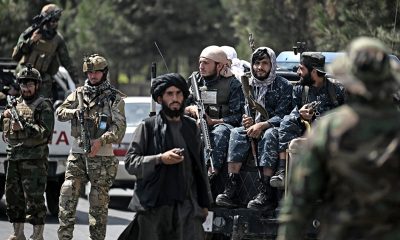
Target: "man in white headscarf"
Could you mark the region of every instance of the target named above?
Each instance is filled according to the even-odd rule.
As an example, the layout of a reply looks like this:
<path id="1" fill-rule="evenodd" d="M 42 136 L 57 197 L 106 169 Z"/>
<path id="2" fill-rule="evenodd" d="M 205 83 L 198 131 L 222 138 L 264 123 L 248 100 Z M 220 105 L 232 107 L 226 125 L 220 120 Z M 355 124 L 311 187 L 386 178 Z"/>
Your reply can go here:
<path id="1" fill-rule="evenodd" d="M 207 46 L 201 53 L 199 57 L 199 71 L 191 74 L 190 79 L 194 78 L 199 88 L 200 96 L 204 103 L 204 105 L 212 150 L 212 160 L 213 170 L 211 167 L 211 162 L 208 162 L 209 174 L 212 185 L 214 178 L 220 170 L 226 158 L 228 147 L 230 133 L 230 129 L 240 126 L 241 122 L 241 117 L 243 113 L 244 99 L 240 81 L 233 76 L 229 66 L 230 64 L 224 51 L 219 46 Z M 199 117 L 197 105 L 194 105 L 194 96 L 189 96 L 188 102 L 189 106 L 185 108 L 185 113 L 197 118 Z"/>

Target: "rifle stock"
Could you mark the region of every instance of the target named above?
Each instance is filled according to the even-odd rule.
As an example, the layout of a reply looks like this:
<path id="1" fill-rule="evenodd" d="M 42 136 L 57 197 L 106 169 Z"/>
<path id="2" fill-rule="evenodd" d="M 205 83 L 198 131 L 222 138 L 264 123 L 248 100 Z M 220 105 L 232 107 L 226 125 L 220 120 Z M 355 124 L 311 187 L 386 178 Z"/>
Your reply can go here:
<path id="1" fill-rule="evenodd" d="M 199 114 L 199 120 L 201 129 L 203 144 L 204 142 L 204 151 L 206 162 L 209 162 L 211 167 L 212 172 L 214 172 L 215 171 L 212 158 L 212 154 L 213 150 L 211 146 L 210 138 L 207 123 L 205 119 L 206 115 L 203 101 L 200 96 L 196 78 L 195 79 L 195 75 L 190 76 L 192 90 L 194 98 L 194 99 L 198 108 Z"/>

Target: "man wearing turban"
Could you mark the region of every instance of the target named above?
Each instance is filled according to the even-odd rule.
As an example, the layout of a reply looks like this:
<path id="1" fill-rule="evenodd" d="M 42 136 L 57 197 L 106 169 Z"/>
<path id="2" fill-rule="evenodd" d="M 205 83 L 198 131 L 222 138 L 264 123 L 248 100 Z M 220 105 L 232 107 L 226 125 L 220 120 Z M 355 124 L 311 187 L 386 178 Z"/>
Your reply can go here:
<path id="1" fill-rule="evenodd" d="M 184 78 L 177 73 L 169 73 L 158 77 L 154 80 L 151 89 L 152 98 L 162 106 L 161 111 L 156 115 L 146 119 L 137 127 L 125 161 L 125 167 L 130 174 L 134 174 L 137 178 L 133 196 L 129 207 L 136 212 L 135 218 L 125 231 L 121 235 L 119 239 L 137 239 L 141 240 L 174 239 L 204 239 L 204 232 L 202 224 L 206 217 L 211 201 L 211 196 L 204 164 L 200 159 L 200 139 L 199 130 L 194 120 L 184 115 L 184 103 L 190 93 Z"/>

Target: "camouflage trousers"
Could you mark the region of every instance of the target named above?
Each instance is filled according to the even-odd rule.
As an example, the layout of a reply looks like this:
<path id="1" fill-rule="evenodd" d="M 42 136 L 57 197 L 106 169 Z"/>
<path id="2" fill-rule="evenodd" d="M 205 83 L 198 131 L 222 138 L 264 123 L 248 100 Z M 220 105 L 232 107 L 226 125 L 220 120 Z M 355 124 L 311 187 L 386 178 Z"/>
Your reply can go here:
<path id="1" fill-rule="evenodd" d="M 29 222 L 33 225 L 43 225 L 45 222 L 46 212 L 47 212 L 45 203 L 44 194 L 46 186 L 48 163 L 47 158 L 42 159 L 35 159 L 12 161 L 8 161 L 8 164 L 6 180 L 6 188 L 5 192 L 6 196 L 6 212 L 10 222 L 15 223 Z"/>
<path id="2" fill-rule="evenodd" d="M 271 168 L 274 170 L 276 170 L 279 160 L 279 156 L 278 147 L 279 145 L 278 128 L 273 127 L 266 130 L 258 141 L 257 147 L 260 164 L 260 166 L 265 167 Z M 244 127 L 239 127 L 231 130 L 228 152 L 228 162 L 242 162 L 246 160 L 250 150 L 251 144 Z"/>
<path id="3" fill-rule="evenodd" d="M 59 222 L 58 237 L 63 240 L 72 239 L 75 221 L 76 209 L 82 185 L 90 181 L 91 187 L 89 197 L 89 225 L 90 239 L 100 240 L 105 239 L 108 212 L 109 196 L 109 190 L 113 183 L 117 172 L 118 160 L 115 156 L 98 156 L 90 158 L 80 154 L 69 154 L 65 176 L 65 180 L 61 188 L 59 205 L 60 209 L 59 214 Z"/>
<path id="4" fill-rule="evenodd" d="M 213 165 L 215 168 L 220 169 L 222 166 L 224 162 L 227 157 L 227 153 L 229 144 L 230 131 L 233 127 L 231 125 L 227 124 L 216 124 L 210 131 L 210 137 L 211 145 L 213 149 L 212 155 Z"/>

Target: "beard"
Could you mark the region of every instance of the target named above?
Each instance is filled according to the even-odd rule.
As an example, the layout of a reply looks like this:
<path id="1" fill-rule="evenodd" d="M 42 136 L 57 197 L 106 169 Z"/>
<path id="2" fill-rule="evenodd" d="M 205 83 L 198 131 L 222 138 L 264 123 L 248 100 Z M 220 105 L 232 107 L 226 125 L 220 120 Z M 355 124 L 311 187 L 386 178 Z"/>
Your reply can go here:
<path id="1" fill-rule="evenodd" d="M 21 97 L 27 102 L 31 102 L 36 98 L 36 94 L 35 94 L 28 96 L 27 96 L 23 94 L 21 94 Z"/>
<path id="2" fill-rule="evenodd" d="M 162 110 L 165 114 L 166 115 L 171 118 L 173 118 L 181 116 L 184 114 L 184 106 L 182 103 L 179 109 L 177 110 L 173 110 L 168 107 L 163 101 L 162 103 Z"/>
<path id="3" fill-rule="evenodd" d="M 307 73 L 307 75 L 303 77 L 300 78 L 300 84 L 304 86 L 310 86 L 316 82 L 311 78 L 311 74 L 309 73 Z"/>

